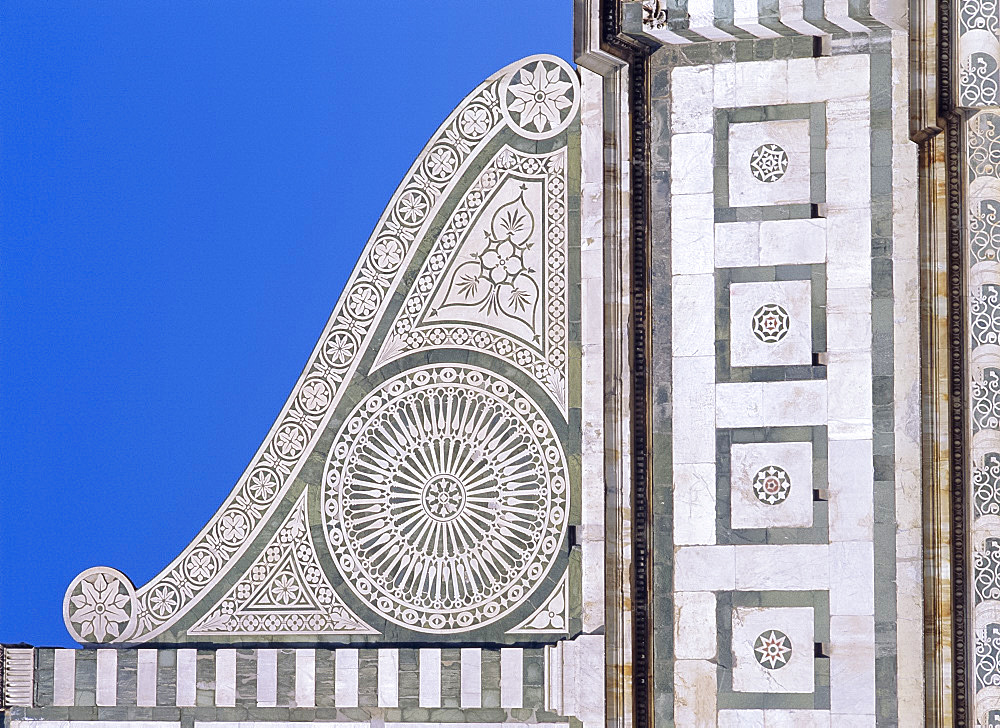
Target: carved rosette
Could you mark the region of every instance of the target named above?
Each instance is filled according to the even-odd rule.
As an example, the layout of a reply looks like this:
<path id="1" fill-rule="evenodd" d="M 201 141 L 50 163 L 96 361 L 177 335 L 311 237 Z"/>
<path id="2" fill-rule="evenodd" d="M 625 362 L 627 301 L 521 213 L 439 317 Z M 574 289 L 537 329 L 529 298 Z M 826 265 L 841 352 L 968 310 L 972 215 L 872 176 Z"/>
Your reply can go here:
<path id="1" fill-rule="evenodd" d="M 518 62 L 506 76 L 500 90 L 500 94 L 505 120 L 519 135 L 529 139 L 544 139 L 552 137 L 566 129 L 572 121 L 579 107 L 580 95 L 576 72 L 562 60 L 551 56 L 531 56 Z"/>
<path id="2" fill-rule="evenodd" d="M 367 607 L 389 621 L 419 632 L 450 633 L 469 631 L 501 619 L 524 603 L 548 574 L 563 542 L 569 509 L 568 471 L 562 447 L 547 418 L 523 391 L 496 374 L 475 367 L 431 366 L 405 372 L 383 383 L 363 399 L 345 421 L 334 442 L 324 475 L 323 509 L 329 548 L 344 580 Z"/>
<path id="3" fill-rule="evenodd" d="M 121 572 L 109 567 L 92 567 L 74 578 L 67 590 L 63 608 L 64 621 L 69 632 L 77 641 L 86 644 L 98 644 L 128 641 L 135 628 L 137 613 L 135 591 L 131 581 Z"/>

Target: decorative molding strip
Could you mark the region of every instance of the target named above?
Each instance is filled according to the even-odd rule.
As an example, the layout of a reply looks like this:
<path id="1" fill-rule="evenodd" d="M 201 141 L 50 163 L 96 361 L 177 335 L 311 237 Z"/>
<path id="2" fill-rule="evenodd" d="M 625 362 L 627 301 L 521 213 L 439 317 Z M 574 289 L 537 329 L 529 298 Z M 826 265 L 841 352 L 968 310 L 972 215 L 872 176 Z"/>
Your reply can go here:
<path id="1" fill-rule="evenodd" d="M 15 706 L 23 706 L 30 707 L 33 703 L 33 687 L 34 649 L 30 648 L 6 647 L 0 647 L 0 708 Z"/>
<path id="2" fill-rule="evenodd" d="M 997 389 L 1000 373 L 1000 352 L 995 333 L 1000 327 L 1000 311 L 996 304 L 995 293 L 1000 283 L 1000 267 L 994 253 L 1000 240 L 1000 232 L 982 218 L 982 213 L 1000 207 L 1000 168 L 996 161 L 1000 146 L 1000 110 L 985 109 L 966 121 L 966 185 L 962 191 L 969 250 L 961 252 L 969 304 L 965 317 L 968 354 L 966 371 L 970 384 L 966 442 L 971 444 L 967 465 L 971 477 L 966 482 L 964 507 L 973 505 L 971 531 L 972 584 L 965 588 L 971 591 L 972 613 L 966 640 L 972 639 L 972 671 L 966 678 L 968 691 L 975 693 L 975 719 L 978 725 L 993 725 L 1000 715 L 996 701 L 1000 678 L 1000 518 L 996 514 L 1000 509 L 996 469 L 993 465 L 1000 440 L 1000 394 Z M 961 27 L 988 23 L 982 16 L 968 17 L 965 11 L 971 3 L 961 6 Z M 988 11 L 997 12 L 994 4 Z"/>
<path id="3" fill-rule="evenodd" d="M 651 476 L 648 459 L 649 434 L 651 426 L 647 369 L 649 359 L 648 278 L 650 204 L 649 199 L 650 180 L 648 166 L 650 155 L 649 57 L 657 43 L 651 39 L 639 40 L 626 33 L 623 15 L 627 5 L 619 0 L 601 0 L 602 50 L 627 64 L 627 72 L 623 76 L 628 83 L 617 91 L 625 97 L 614 99 L 622 108 L 621 122 L 627 126 L 619 131 L 628 138 L 618 140 L 624 152 L 620 174 L 628 167 L 628 188 L 623 196 L 627 202 L 627 216 L 618 221 L 614 235 L 626 234 L 627 238 L 616 241 L 629 257 L 622 263 L 629 264 L 628 290 L 614 292 L 630 300 L 631 306 L 619 322 L 618 336 L 630 331 L 630 359 L 625 365 L 631 378 L 628 396 L 632 404 L 628 430 L 620 435 L 627 439 L 630 458 L 631 509 L 622 526 L 628 533 L 621 536 L 630 540 L 631 563 L 627 568 L 631 574 L 631 635 L 616 635 L 624 644 L 623 664 L 616 667 L 626 669 L 631 678 L 631 716 L 621 715 L 624 724 L 645 728 L 653 723 L 651 577 Z"/>
<path id="4" fill-rule="evenodd" d="M 540 711 L 546 708 L 546 697 L 571 690 L 579 710 L 603 713 L 603 637 L 587 636 L 560 642 L 547 654 L 540 648 L 365 648 L 233 649 L 197 650 L 108 648 L 92 651 L 43 648 L 5 651 L 5 666 L 13 667 L 14 683 L 5 683 L 5 706 L 32 708 L 14 716 L 45 720 L 68 707 L 128 709 L 127 718 L 149 717 L 149 709 L 192 710 L 195 718 L 206 718 L 205 709 L 253 708 L 258 716 L 263 709 L 374 709 L 449 708 L 476 711 L 484 707 L 509 711 Z M 565 658 L 572 684 L 552 685 L 544 681 L 561 674 L 551 661 Z M 85 720 L 87 715 L 78 711 L 77 718 Z M 37 664 L 33 666 L 32 655 L 37 652 Z"/>
<path id="5" fill-rule="evenodd" d="M 957 0 L 958 26 L 957 30 L 958 64 L 958 97 L 952 101 L 956 106 L 972 109 L 1000 106 L 1000 39 L 997 34 L 1000 29 L 1000 14 L 996 0 Z"/>
<path id="6" fill-rule="evenodd" d="M 676 3 L 665 0 L 632 0 L 624 3 L 626 30 L 631 33 L 642 32 L 667 45 L 683 45 L 692 43 L 768 39 L 799 35 L 816 36 L 867 33 L 874 29 L 890 27 L 899 23 L 899 18 L 881 17 L 870 11 L 868 3 L 849 3 L 844 0 L 823 0 L 819 2 L 807 2 L 803 0 L 784 0 L 779 3 L 762 3 L 757 0 L 737 0 L 722 4 L 707 0 L 680 0 Z"/>

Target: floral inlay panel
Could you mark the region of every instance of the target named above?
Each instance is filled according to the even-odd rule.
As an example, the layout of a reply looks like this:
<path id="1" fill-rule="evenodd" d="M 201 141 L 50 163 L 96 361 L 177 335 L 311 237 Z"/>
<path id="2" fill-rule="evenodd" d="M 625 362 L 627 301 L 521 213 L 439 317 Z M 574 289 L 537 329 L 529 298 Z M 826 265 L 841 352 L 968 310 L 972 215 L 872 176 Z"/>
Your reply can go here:
<path id="1" fill-rule="evenodd" d="M 493 157 L 450 217 L 413 284 L 374 365 L 374 370 L 411 352 L 446 346 L 488 352 L 501 358 L 541 382 L 564 413 L 567 400 L 567 327 L 569 258 L 568 253 L 567 159 L 565 147 L 544 155 L 527 154 L 505 147 Z"/>
<path id="2" fill-rule="evenodd" d="M 262 553 L 220 602 L 191 628 L 187 633 L 209 635 L 219 633 L 252 635 L 377 634 L 375 630 L 358 618 L 342 601 L 333 589 L 318 560 L 309 527 L 303 493 Z"/>
<path id="3" fill-rule="evenodd" d="M 567 399 L 568 301 L 569 178 L 566 164 L 569 128 L 578 118 L 580 95 L 576 70 L 552 56 L 532 56 L 506 67 L 483 83 L 458 106 L 428 143 L 389 202 L 285 406 L 233 490 L 203 530 L 160 574 L 135 591 L 125 577 L 114 570 L 85 572 L 73 582 L 64 604 L 68 627 L 76 640 L 92 643 L 186 640 L 186 634 L 243 635 L 340 634 L 370 629 L 349 610 L 336 618 L 328 609 L 337 599 L 319 602 L 320 585 L 344 594 L 355 574 L 330 568 L 320 581 L 295 552 L 267 564 L 268 574 L 250 571 L 218 604 L 205 598 L 232 580 L 237 563 L 254 563 L 272 547 L 262 533 L 291 492 L 302 495 L 294 483 L 333 419 L 337 426 L 359 395 L 356 391 L 341 408 L 344 393 L 364 378 L 395 355 L 418 348 L 472 349 L 514 366 L 542 387 L 565 413 Z M 464 480 L 442 476 L 427 484 L 422 500 L 401 504 L 402 509 L 459 532 L 477 505 Z M 510 605 L 520 603 L 538 583 L 539 549 L 562 550 L 563 542 L 542 528 L 540 541 L 506 557 L 509 563 L 533 563 L 518 588 L 506 592 Z M 414 303 L 397 310 L 402 300 L 420 289 L 419 305 L 438 309 L 443 325 L 434 325 Z M 96 605 L 113 580 L 120 587 L 97 618 L 91 618 L 86 595 Z M 249 612 L 263 608 L 287 613 L 281 622 L 255 623 Z M 388 321 L 388 316 L 412 320 L 411 332 Z M 546 153 L 534 153 L 536 140 L 552 140 Z M 550 527 L 561 533 L 568 511 Z M 316 616 L 317 603 L 325 611 L 327 622 Z M 481 234 L 473 246 L 469 233 Z"/>

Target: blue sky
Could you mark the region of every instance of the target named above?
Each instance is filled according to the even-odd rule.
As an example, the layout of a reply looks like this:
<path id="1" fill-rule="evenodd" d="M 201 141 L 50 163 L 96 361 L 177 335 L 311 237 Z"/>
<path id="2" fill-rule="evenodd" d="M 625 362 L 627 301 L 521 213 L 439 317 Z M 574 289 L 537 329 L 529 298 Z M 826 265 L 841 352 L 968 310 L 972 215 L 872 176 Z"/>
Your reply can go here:
<path id="1" fill-rule="evenodd" d="M 301 370 L 382 208 L 423 144 L 454 106 L 484 78 L 518 57 L 546 51 L 571 59 L 571 0 L 505 0 L 495 3 L 448 0 L 388 4 L 309 0 L 182 0 L 49 2 L 5 0 L 0 48 L 0 627 L 0 641 L 71 646 L 60 615 L 64 590 L 75 574 L 93 565 L 113 565 L 141 586 L 185 546 L 225 498 L 269 428 Z"/>

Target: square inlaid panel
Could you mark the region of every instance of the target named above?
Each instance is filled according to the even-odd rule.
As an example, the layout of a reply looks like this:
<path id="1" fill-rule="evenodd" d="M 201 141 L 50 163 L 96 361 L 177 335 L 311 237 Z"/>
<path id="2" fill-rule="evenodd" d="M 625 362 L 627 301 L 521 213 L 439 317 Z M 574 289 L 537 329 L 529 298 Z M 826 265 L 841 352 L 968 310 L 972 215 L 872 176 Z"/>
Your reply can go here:
<path id="1" fill-rule="evenodd" d="M 773 693 L 813 693 L 815 685 L 814 664 L 814 609 L 810 607 L 738 607 L 733 607 L 732 638 L 732 688 L 734 692 Z"/>
<path id="2" fill-rule="evenodd" d="M 730 363 L 732 367 L 811 365 L 813 348 L 811 324 L 811 282 L 806 280 L 768 282 L 734 283 L 730 285 Z"/>
<path id="3" fill-rule="evenodd" d="M 729 125 L 729 153 L 728 166 L 730 207 L 736 207 L 805 203 L 811 202 L 810 175 L 810 122 L 806 119 L 736 123 Z"/>
<path id="4" fill-rule="evenodd" d="M 750 444 L 732 444 L 731 456 L 731 524 L 733 528 L 810 527 L 813 523 L 813 447 L 811 442 L 763 442 Z"/>

